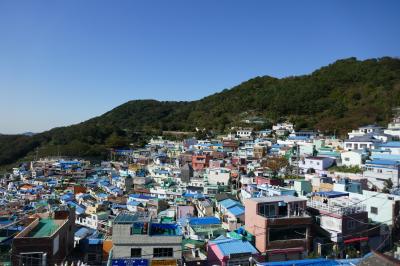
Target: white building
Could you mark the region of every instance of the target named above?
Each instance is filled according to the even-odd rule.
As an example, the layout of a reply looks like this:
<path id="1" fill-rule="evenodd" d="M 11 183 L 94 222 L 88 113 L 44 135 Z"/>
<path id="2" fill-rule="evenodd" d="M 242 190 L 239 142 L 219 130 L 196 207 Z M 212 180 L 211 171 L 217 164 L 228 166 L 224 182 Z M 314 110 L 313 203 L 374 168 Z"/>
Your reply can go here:
<path id="1" fill-rule="evenodd" d="M 350 167 L 355 166 L 359 166 L 360 168 L 363 163 L 363 156 L 362 152 L 356 151 L 347 151 L 342 153 L 341 154 L 341 159 L 342 165 Z"/>
<path id="2" fill-rule="evenodd" d="M 365 205 L 368 212 L 368 216 L 372 221 L 386 224 L 390 226 L 393 225 L 393 221 L 395 221 L 397 216 L 400 215 L 400 196 L 377 192 L 366 190 L 362 190 L 362 194 L 355 193 L 349 192 L 349 198 L 353 200 L 357 200 L 361 202 Z M 334 189 L 335 191 L 348 192 L 344 190 L 341 190 L 339 186 L 335 186 Z"/>
<path id="3" fill-rule="evenodd" d="M 288 122 L 283 122 L 285 123 L 278 123 L 275 125 L 273 125 L 272 130 L 277 131 L 285 131 L 290 132 L 290 133 L 294 131 L 294 125 L 292 123 Z"/>
<path id="4" fill-rule="evenodd" d="M 400 117 L 395 117 L 392 122 L 388 124 L 388 128 L 384 130 L 384 133 L 392 136 L 398 138 L 400 138 Z"/>
<path id="5" fill-rule="evenodd" d="M 384 150 L 386 150 L 392 155 L 400 155 L 400 141 L 390 141 L 390 142 L 379 144 L 379 146 L 378 147 Z"/>
<path id="6" fill-rule="evenodd" d="M 364 136 L 368 134 L 379 134 L 383 133 L 383 128 L 379 126 L 375 125 L 366 125 L 368 126 L 359 127 L 359 128 L 348 133 L 349 139 L 356 137 L 360 137 Z"/>
<path id="7" fill-rule="evenodd" d="M 385 181 L 389 179 L 393 182 L 393 186 L 395 187 L 399 185 L 399 177 L 400 163 L 395 161 L 385 160 L 374 160 L 365 162 L 365 170 L 363 174 L 365 178 L 367 178 L 370 183 L 374 185 L 380 189 L 384 188 L 385 184 Z"/>
<path id="8" fill-rule="evenodd" d="M 344 149 L 348 151 L 353 150 L 372 149 L 376 147 L 374 146 L 380 143 L 380 141 L 369 135 L 367 136 L 363 136 L 353 137 L 344 141 Z"/>
<path id="9" fill-rule="evenodd" d="M 245 128 L 237 130 L 236 134 L 241 138 L 247 138 L 251 137 L 253 130 L 252 128 Z"/>
<path id="10" fill-rule="evenodd" d="M 304 173 L 305 172 L 309 169 L 313 169 L 316 171 L 321 171 L 325 170 L 331 166 L 332 166 L 335 161 L 333 158 L 328 157 L 314 156 L 309 156 L 311 157 L 306 157 L 302 160 L 299 163 L 299 167 L 303 169 Z"/>
<path id="11" fill-rule="evenodd" d="M 207 177 L 208 183 L 212 185 L 227 185 L 229 184 L 230 176 L 230 169 L 226 168 L 214 168 L 208 170 Z"/>

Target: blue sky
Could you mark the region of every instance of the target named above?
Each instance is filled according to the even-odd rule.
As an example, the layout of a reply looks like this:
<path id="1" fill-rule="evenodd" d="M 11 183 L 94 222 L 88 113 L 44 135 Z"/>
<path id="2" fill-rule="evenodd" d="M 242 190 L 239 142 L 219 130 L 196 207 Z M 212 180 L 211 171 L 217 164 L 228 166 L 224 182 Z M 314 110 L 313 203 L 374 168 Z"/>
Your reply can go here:
<path id="1" fill-rule="evenodd" d="M 1 0 L 0 7 L 0 133 L 39 132 L 57 126 L 73 124 L 101 114 L 131 99 L 195 100 L 230 87 L 258 75 L 269 75 L 277 77 L 305 74 L 341 58 L 355 56 L 361 59 L 375 57 L 400 55 L 400 1 L 318 1 L 281 1 L 192 0 L 144 1 L 124 0 L 113 1 L 93 0 L 33 1 Z"/>

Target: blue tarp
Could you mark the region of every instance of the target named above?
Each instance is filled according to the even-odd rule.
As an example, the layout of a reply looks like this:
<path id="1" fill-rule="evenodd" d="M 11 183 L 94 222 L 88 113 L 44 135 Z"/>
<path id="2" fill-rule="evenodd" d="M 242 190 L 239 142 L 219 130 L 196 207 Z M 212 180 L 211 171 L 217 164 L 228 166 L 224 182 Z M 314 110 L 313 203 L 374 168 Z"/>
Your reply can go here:
<path id="1" fill-rule="evenodd" d="M 274 266 L 305 266 L 309 265 L 314 266 L 332 266 L 341 265 L 345 266 L 356 265 L 360 262 L 361 259 L 334 260 L 328 259 L 319 258 L 315 259 L 294 260 L 275 262 L 257 263 L 257 265 Z"/>
<path id="2" fill-rule="evenodd" d="M 113 259 L 112 262 L 112 266 L 147 266 L 149 265 L 149 261 L 146 259 L 141 259 L 127 258 L 125 259 Z"/>
<path id="3" fill-rule="evenodd" d="M 209 217 L 201 217 L 189 218 L 189 224 L 192 225 L 206 225 L 217 224 L 221 224 L 221 222 L 218 218 L 211 216 Z"/>

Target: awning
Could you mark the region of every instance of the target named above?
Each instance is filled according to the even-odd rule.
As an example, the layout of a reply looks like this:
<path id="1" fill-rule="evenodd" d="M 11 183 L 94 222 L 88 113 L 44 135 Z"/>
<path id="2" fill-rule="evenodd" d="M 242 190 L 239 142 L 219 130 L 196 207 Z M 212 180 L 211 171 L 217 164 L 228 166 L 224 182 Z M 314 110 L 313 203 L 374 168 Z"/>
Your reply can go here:
<path id="1" fill-rule="evenodd" d="M 368 237 L 358 237 L 360 238 L 355 238 L 349 239 L 344 241 L 344 244 L 348 244 L 356 242 L 367 241 L 368 241 Z"/>

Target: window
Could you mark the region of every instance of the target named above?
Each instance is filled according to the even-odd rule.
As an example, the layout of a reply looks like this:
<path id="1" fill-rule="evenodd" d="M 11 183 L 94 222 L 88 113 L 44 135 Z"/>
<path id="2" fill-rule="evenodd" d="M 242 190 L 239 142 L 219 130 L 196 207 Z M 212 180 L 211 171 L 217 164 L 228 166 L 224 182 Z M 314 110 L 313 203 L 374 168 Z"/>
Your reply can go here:
<path id="1" fill-rule="evenodd" d="M 43 253 L 38 253 L 32 252 L 34 253 L 20 253 L 20 265 L 25 265 L 38 266 L 42 265 L 43 259 Z"/>
<path id="2" fill-rule="evenodd" d="M 88 253 L 87 257 L 88 255 L 88 260 L 89 262 L 93 262 L 97 261 L 97 254 L 95 253 Z"/>
<path id="3" fill-rule="evenodd" d="M 348 220 L 347 223 L 347 229 L 351 230 L 355 228 L 356 226 L 356 222 L 353 220 Z"/>
<path id="4" fill-rule="evenodd" d="M 349 160 L 350 162 L 350 158 L 346 157 L 348 158 L 344 158 L 344 160 L 348 162 Z"/>
<path id="5" fill-rule="evenodd" d="M 153 256 L 156 257 L 173 257 L 173 248 L 154 248 L 153 251 Z"/>
<path id="6" fill-rule="evenodd" d="M 371 207 L 370 210 L 371 213 L 377 215 L 378 213 L 378 208 L 376 207 Z"/>
<path id="7" fill-rule="evenodd" d="M 379 173 L 382 173 L 382 169 L 377 169 L 378 174 Z"/>
<path id="8" fill-rule="evenodd" d="M 280 241 L 284 240 L 301 239 L 305 239 L 307 234 L 307 229 L 308 228 L 299 226 L 300 227 L 293 227 L 285 229 L 279 228 L 270 228 L 269 231 L 267 238 L 270 241 Z"/>
<path id="9" fill-rule="evenodd" d="M 131 248 L 131 257 L 134 258 L 140 258 L 141 256 L 142 251 L 141 248 Z"/>
<path id="10" fill-rule="evenodd" d="M 267 204 L 259 204 L 258 207 L 258 214 L 264 217 L 272 217 L 276 216 L 276 212 L 275 205 Z"/>

